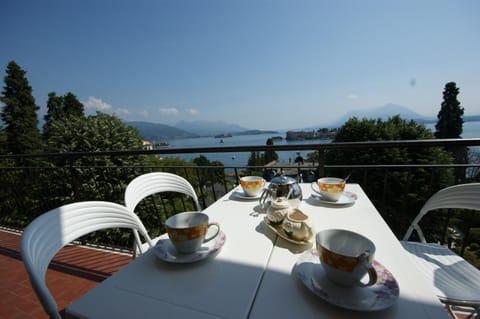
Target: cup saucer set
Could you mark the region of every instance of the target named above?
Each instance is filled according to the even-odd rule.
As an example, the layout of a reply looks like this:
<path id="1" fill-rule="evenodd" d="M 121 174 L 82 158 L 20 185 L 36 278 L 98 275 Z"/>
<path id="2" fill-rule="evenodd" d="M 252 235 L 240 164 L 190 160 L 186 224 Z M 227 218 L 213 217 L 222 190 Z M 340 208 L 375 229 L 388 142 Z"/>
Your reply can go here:
<path id="1" fill-rule="evenodd" d="M 359 311 L 376 311 L 388 308 L 394 304 L 399 296 L 399 287 L 396 280 L 389 270 L 384 267 L 380 262 L 374 259 L 375 251 L 375 244 L 367 238 L 357 233 L 342 229 L 327 229 L 316 234 L 316 247 L 308 250 L 301 254 L 294 268 L 295 275 L 312 293 L 329 303 L 347 309 Z"/>
<path id="2" fill-rule="evenodd" d="M 154 251 L 157 257 L 164 261 L 172 263 L 191 263 L 203 260 L 216 255 L 223 246 L 226 240 L 226 236 L 217 222 L 209 222 L 209 215 L 196 211 L 191 212 L 185 212 L 174 215 L 168 218 L 165 223 L 167 233 L 161 236 L 154 247 Z"/>
<path id="3" fill-rule="evenodd" d="M 342 308 L 359 311 L 378 311 L 392 306 L 399 297 L 399 286 L 391 272 L 375 259 L 375 244 L 363 235 L 345 229 L 329 229 L 316 232 L 310 217 L 297 208 L 303 199 L 301 189 L 295 179 L 282 176 L 274 178 L 267 188 L 264 178 L 256 176 L 247 176 L 240 179 L 241 187 L 232 193 L 233 198 L 239 200 L 259 200 L 260 205 L 266 214 L 263 221 L 266 227 L 290 243 L 310 246 L 298 258 L 293 273 L 304 286 L 315 295 L 329 303 Z M 160 237 L 154 248 L 154 252 L 159 259 L 171 263 L 191 263 L 201 261 L 217 255 L 225 243 L 226 237 L 219 224 L 208 220 L 208 215 L 200 212 L 184 212 L 171 217 L 165 222 L 167 233 Z M 356 194 L 345 191 L 346 179 L 326 177 L 312 183 L 311 187 L 314 192 L 306 203 L 340 207 L 350 206 L 354 204 L 357 198 Z"/>

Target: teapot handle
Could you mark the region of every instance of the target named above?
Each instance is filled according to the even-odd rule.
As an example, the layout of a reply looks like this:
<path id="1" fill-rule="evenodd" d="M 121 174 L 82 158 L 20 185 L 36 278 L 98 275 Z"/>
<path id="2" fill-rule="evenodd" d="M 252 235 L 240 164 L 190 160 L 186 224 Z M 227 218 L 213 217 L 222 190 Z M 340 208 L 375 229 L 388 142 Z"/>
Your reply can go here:
<path id="1" fill-rule="evenodd" d="M 259 200 L 260 207 L 264 207 L 266 199 L 267 199 L 268 195 L 270 192 L 270 190 L 268 189 L 264 189 L 261 196 Z"/>
<path id="2" fill-rule="evenodd" d="M 290 197 L 293 192 L 293 188 L 294 187 L 290 188 L 288 193 L 286 197 L 287 200 L 291 198 Z"/>

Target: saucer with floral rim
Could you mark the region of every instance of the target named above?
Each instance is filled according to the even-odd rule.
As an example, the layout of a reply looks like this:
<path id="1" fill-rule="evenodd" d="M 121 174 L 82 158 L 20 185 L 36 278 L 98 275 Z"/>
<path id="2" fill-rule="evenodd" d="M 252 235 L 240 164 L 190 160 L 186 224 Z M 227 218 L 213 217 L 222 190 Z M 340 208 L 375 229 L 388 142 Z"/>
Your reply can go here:
<path id="1" fill-rule="evenodd" d="M 372 264 L 377 271 L 378 279 L 374 285 L 366 287 L 347 287 L 336 284 L 327 278 L 324 271 L 315 248 L 312 248 L 301 254 L 295 266 L 295 272 L 296 276 L 309 290 L 322 299 L 331 304 L 347 309 L 359 311 L 378 311 L 390 307 L 395 303 L 399 296 L 399 285 L 389 270 L 376 260 Z"/>
<path id="2" fill-rule="evenodd" d="M 158 258 L 164 261 L 172 263 L 191 263 L 200 261 L 216 255 L 220 250 L 223 246 L 226 240 L 226 236 L 224 232 L 220 230 L 219 234 L 213 239 L 203 244 L 200 249 L 193 253 L 189 254 L 179 253 L 175 248 L 169 239 L 168 234 L 164 234 L 160 236 L 156 244 L 153 248 L 155 253 Z"/>

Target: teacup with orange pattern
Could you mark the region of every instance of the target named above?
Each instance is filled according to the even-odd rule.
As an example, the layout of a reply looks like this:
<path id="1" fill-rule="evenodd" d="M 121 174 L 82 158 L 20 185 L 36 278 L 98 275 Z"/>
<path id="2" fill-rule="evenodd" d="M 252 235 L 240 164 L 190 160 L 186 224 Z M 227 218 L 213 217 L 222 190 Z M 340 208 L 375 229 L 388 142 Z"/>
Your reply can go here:
<path id="1" fill-rule="evenodd" d="M 345 179 L 333 177 L 324 177 L 317 180 L 318 187 L 321 195 L 328 200 L 333 201 L 338 201 L 344 191 L 346 182 L 345 183 Z"/>
<path id="2" fill-rule="evenodd" d="M 328 229 L 316 233 L 316 247 L 320 260 L 322 266 L 328 279 L 342 286 L 357 286 L 364 287 L 374 285 L 377 281 L 377 272 L 373 266 L 373 262 L 376 248 L 374 243 L 369 239 L 362 235 L 348 230 L 340 229 Z M 364 278 L 368 276 L 368 282 Z"/>
<path id="3" fill-rule="evenodd" d="M 265 180 L 260 176 L 245 176 L 241 178 L 240 179 L 240 183 L 243 190 L 246 196 L 250 197 L 254 197 L 258 196 L 262 192 L 263 188 L 265 185 Z"/>
<path id="4" fill-rule="evenodd" d="M 215 222 L 209 223 L 209 216 L 201 212 L 195 211 L 193 212 L 185 212 L 174 215 L 168 218 L 165 223 L 168 236 L 177 251 L 186 254 L 193 253 L 200 249 L 202 244 L 211 240 L 219 234 L 220 228 L 219 223 Z M 206 237 L 208 229 L 213 226 L 217 229 L 214 232 L 207 237 Z"/>

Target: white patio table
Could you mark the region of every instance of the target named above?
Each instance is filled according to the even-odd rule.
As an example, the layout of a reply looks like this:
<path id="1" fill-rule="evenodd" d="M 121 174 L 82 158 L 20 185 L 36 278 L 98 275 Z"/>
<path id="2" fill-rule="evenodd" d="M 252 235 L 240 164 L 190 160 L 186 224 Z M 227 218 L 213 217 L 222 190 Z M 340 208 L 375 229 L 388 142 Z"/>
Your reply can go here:
<path id="1" fill-rule="evenodd" d="M 296 245 L 278 236 L 263 224 L 264 214 L 259 213 L 257 200 L 241 200 L 234 196 L 238 188 L 234 189 L 205 210 L 211 221 L 218 221 L 227 239 L 220 252 L 213 258 L 191 264 L 170 264 L 158 259 L 152 248 L 68 306 L 66 310 L 66 318 L 293 318 L 449 318 L 447 312 L 421 276 L 417 273 L 400 244 L 358 184 L 347 184 L 347 191 L 355 193 L 358 198 L 353 206 L 324 206 L 310 200 L 311 184 L 301 184 L 304 200 L 298 208 L 311 217 L 317 231 L 328 228 L 342 228 L 356 231 L 370 238 L 377 246 L 376 259 L 390 271 L 398 282 L 400 294 L 394 305 L 384 310 L 371 312 L 347 310 L 330 304 L 313 294 L 296 277 L 293 270 L 299 257 L 307 247 Z"/>

